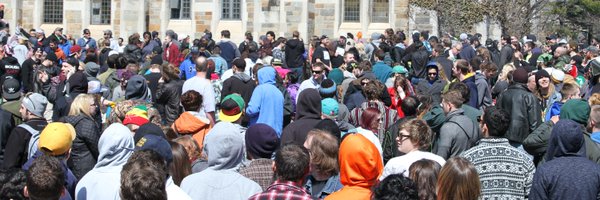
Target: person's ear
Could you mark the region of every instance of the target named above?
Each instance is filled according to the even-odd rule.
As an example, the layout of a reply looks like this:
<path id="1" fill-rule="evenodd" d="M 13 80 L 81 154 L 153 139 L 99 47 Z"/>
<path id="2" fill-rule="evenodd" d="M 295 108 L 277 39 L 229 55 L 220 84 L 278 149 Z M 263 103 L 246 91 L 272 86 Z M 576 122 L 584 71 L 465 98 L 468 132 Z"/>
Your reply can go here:
<path id="1" fill-rule="evenodd" d="M 276 168 L 275 161 L 273 161 L 272 164 L 272 168 L 273 172 L 276 172 Z"/>
<path id="2" fill-rule="evenodd" d="M 29 197 L 28 187 L 26 185 L 23 189 L 23 191 L 24 197 L 30 198 Z"/>

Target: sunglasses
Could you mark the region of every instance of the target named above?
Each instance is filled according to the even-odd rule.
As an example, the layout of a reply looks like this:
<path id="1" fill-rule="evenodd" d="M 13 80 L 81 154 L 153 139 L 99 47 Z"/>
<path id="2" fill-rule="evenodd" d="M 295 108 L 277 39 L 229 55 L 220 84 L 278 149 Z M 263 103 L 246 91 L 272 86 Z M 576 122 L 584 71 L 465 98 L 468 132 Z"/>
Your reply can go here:
<path id="1" fill-rule="evenodd" d="M 437 75 L 437 73 L 428 73 L 429 76 L 433 76 Z"/>
<path id="2" fill-rule="evenodd" d="M 320 74 L 324 72 L 322 71 L 314 71 L 311 73 L 316 74 Z"/>
<path id="3" fill-rule="evenodd" d="M 405 135 L 399 134 L 401 135 L 398 135 L 400 141 L 403 141 L 409 138 L 411 138 L 411 136 L 409 135 Z"/>

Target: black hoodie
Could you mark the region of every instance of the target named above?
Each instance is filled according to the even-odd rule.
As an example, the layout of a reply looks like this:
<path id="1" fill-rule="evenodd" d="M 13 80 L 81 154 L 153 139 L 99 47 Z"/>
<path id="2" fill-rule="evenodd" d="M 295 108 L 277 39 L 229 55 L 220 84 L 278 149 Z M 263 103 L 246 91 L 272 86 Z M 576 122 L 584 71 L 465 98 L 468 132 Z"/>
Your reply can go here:
<path id="1" fill-rule="evenodd" d="M 304 43 L 298 39 L 291 39 L 286 42 L 285 58 L 286 65 L 290 68 L 295 68 L 302 67 L 305 62 L 305 58 L 304 60 L 303 54 L 305 50 Z"/>
<path id="2" fill-rule="evenodd" d="M 315 89 L 304 89 L 299 95 L 297 104 L 296 109 L 296 116 L 295 121 L 284 128 L 281 138 L 281 145 L 292 143 L 300 145 L 303 145 L 306 139 L 308 132 L 316 126 L 321 120 L 321 98 L 319 92 Z"/>

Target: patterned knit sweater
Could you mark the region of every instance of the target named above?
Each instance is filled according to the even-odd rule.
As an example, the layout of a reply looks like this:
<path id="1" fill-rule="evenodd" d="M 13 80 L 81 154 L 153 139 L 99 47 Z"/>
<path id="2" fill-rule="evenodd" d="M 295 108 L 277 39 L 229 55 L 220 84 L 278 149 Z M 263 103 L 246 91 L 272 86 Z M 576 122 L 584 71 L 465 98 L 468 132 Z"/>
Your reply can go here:
<path id="1" fill-rule="evenodd" d="M 506 138 L 482 138 L 478 145 L 464 152 L 461 156 L 472 162 L 479 174 L 481 185 L 481 199 L 524 199 L 529 194 L 532 184 L 533 177 L 535 172 L 535 167 L 529 155 L 523 151 L 511 146 Z"/>

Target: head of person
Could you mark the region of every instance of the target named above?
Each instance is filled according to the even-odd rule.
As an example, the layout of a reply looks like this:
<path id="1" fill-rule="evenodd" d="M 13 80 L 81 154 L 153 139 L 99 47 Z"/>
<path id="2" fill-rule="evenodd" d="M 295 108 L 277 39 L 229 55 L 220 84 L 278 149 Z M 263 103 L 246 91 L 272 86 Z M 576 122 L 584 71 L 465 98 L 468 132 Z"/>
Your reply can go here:
<path id="1" fill-rule="evenodd" d="M 385 52 L 381 49 L 379 49 L 374 52 L 374 53 L 376 61 L 383 61 L 385 57 Z"/>
<path id="2" fill-rule="evenodd" d="M 355 54 L 349 51 L 346 51 L 344 54 L 344 63 L 348 63 L 352 61 L 356 61 L 354 55 Z"/>
<path id="3" fill-rule="evenodd" d="M 551 83 L 550 81 L 550 77 L 549 73 L 545 70 L 538 70 L 535 74 L 536 84 L 538 85 L 536 85 L 538 89 L 547 89 L 549 88 Z"/>
<path id="4" fill-rule="evenodd" d="M 464 101 L 463 95 L 462 95 L 460 91 L 456 90 L 449 90 L 443 94 L 442 95 L 442 104 L 441 102 L 444 112 L 444 113 L 448 114 L 448 113 L 457 109 L 461 108 Z"/>
<path id="5" fill-rule="evenodd" d="M 318 63 L 314 63 L 311 68 L 312 74 L 312 79 L 320 83 L 324 78 L 325 76 L 325 64 L 321 62 L 316 62 Z"/>
<path id="6" fill-rule="evenodd" d="M 460 157 L 453 157 L 448 160 L 442 168 L 440 172 L 437 184 L 437 200 L 444 200 L 459 199 L 464 200 L 478 200 L 481 193 L 481 189 L 479 176 L 473 164 L 464 158 Z"/>
<path id="7" fill-rule="evenodd" d="M 401 106 L 401 110 L 402 110 L 405 116 L 416 116 L 418 113 L 419 107 L 421 104 L 421 102 L 417 97 L 413 96 L 407 96 L 402 102 L 400 106 Z"/>
<path id="8" fill-rule="evenodd" d="M 180 98 L 182 107 L 183 107 L 184 111 L 199 111 L 201 106 L 203 102 L 203 97 L 197 91 L 193 90 L 190 90 L 182 94 Z"/>
<path id="9" fill-rule="evenodd" d="M 30 119 L 39 118 L 44 118 L 43 114 L 45 112 L 48 101 L 46 97 L 38 93 L 29 93 L 25 95 L 24 95 L 22 99 L 20 109 L 19 111 L 24 122 L 25 121 L 29 121 Z"/>
<path id="10" fill-rule="evenodd" d="M 425 121 L 418 119 L 411 119 L 400 124 L 398 136 L 395 139 L 397 143 L 399 152 L 408 153 L 414 151 L 427 149 L 431 143 L 432 131 L 429 127 Z"/>
<path id="11" fill-rule="evenodd" d="M 135 106 L 130 108 L 130 110 L 126 113 L 124 118 L 123 120 L 123 124 L 127 126 L 132 132 L 136 132 L 142 126 L 148 123 L 149 121 L 148 112 L 148 108 L 144 105 L 137 105 Z"/>
<path id="12" fill-rule="evenodd" d="M 584 137 L 582 133 L 582 126 L 578 122 L 568 119 L 561 119 L 553 126 L 551 135 L 550 139 L 548 143 L 548 147 L 547 152 L 545 158 L 546 162 L 550 161 L 556 158 L 569 156 L 570 157 L 586 157 L 586 151 Z"/>
<path id="13" fill-rule="evenodd" d="M 467 75 L 470 71 L 470 67 L 469 64 L 466 60 L 462 59 L 458 59 L 454 64 L 453 69 L 452 67 L 453 74 L 456 78 L 460 78 L 462 74 L 463 75 Z"/>
<path id="14" fill-rule="evenodd" d="M 84 115 L 88 117 L 93 117 L 96 113 L 98 109 L 98 105 L 94 96 L 95 95 L 89 94 L 81 94 L 76 97 L 75 98 L 72 103 L 70 108 L 69 115 L 72 116 Z"/>
<path id="15" fill-rule="evenodd" d="M 363 111 L 360 117 L 360 127 L 364 128 L 365 129 L 370 130 L 374 132 L 377 132 L 383 122 L 383 121 L 380 110 L 378 109 L 373 107 L 369 107 Z"/>
<path id="16" fill-rule="evenodd" d="M 133 152 L 132 150 L 135 146 L 133 137 L 128 128 L 122 124 L 118 123 L 113 123 L 107 128 L 103 132 L 98 142 L 98 150 L 99 152 L 98 161 L 94 167 L 94 168 L 107 167 L 121 166 L 125 164 Z"/>
<path id="17" fill-rule="evenodd" d="M 439 69 L 437 65 L 436 64 L 432 64 L 427 66 L 427 79 L 430 81 L 434 81 L 438 79 L 439 75 Z"/>
<path id="18" fill-rule="evenodd" d="M 172 141 L 168 141 L 170 145 L 173 156 L 173 160 L 169 168 L 169 173 L 173 179 L 173 181 L 176 185 L 180 186 L 181 182 L 184 178 L 192 173 L 191 163 L 186 150 L 184 146 L 176 142 Z"/>
<path id="19" fill-rule="evenodd" d="M 238 94 L 231 94 L 224 97 L 220 104 L 221 108 L 219 116 L 221 120 L 221 121 L 225 121 L 235 123 L 241 123 L 242 117 L 245 112 L 245 102 L 243 98 L 243 97 Z"/>
<path id="20" fill-rule="evenodd" d="M 321 101 L 321 118 L 324 119 L 330 119 L 335 120 L 337 117 L 339 113 L 339 105 L 337 101 L 335 99 L 331 98 L 326 98 L 322 100 Z"/>
<path id="21" fill-rule="evenodd" d="M 489 137 L 504 137 L 504 136 L 508 130 L 510 123 L 510 117 L 509 113 L 504 110 L 500 108 L 495 106 L 491 106 L 484 110 L 483 119 L 480 123 L 480 127 L 483 133 Z"/>
<path id="22" fill-rule="evenodd" d="M 243 59 L 239 58 L 237 58 L 232 61 L 233 69 L 233 71 L 239 73 L 244 72 L 246 68 L 246 63 Z"/>
<path id="23" fill-rule="evenodd" d="M 201 150 L 198 144 L 191 135 L 184 135 L 172 140 L 182 145 L 185 149 L 189 159 L 190 163 L 192 163 L 198 159 L 206 159 L 201 157 Z"/>
<path id="24" fill-rule="evenodd" d="M 167 200 L 166 183 L 166 179 L 168 175 L 167 170 L 167 166 L 160 154 L 152 150 L 142 150 L 134 152 L 127 162 L 123 167 L 121 171 L 121 177 L 120 196 L 122 199 L 135 200 L 151 199 L 162 200 Z"/>
<path id="25" fill-rule="evenodd" d="M 419 192 L 416 183 L 412 180 L 406 177 L 401 174 L 393 174 L 388 176 L 374 187 L 371 199 L 376 200 L 396 200 L 415 199 L 419 199 Z"/>
<path id="26" fill-rule="evenodd" d="M 247 155 L 248 159 L 254 159 L 265 158 L 270 159 L 279 146 L 280 142 L 274 129 L 267 125 L 262 123 L 258 123 L 249 127 L 246 132 L 245 137 L 245 143 Z"/>
<path id="27" fill-rule="evenodd" d="M 274 163 L 275 173 L 279 180 L 283 181 L 302 182 L 306 177 L 309 173 L 310 169 L 310 156 L 308 150 L 302 146 L 295 144 L 288 144 L 283 146 L 276 152 L 275 157 Z"/>
<path id="28" fill-rule="evenodd" d="M 178 80 L 179 78 L 179 72 L 178 68 L 171 64 L 167 64 L 169 65 L 162 65 L 161 68 L 161 77 L 164 81 L 166 83 L 170 82 L 174 80 Z"/>
<path id="29" fill-rule="evenodd" d="M 266 34 L 267 40 L 272 41 L 274 41 L 276 37 L 274 32 L 272 31 L 268 31 Z"/>
<path id="30" fill-rule="evenodd" d="M 223 170 L 237 169 L 243 160 L 244 158 L 244 143 L 243 139 L 239 134 L 239 129 L 233 123 L 227 122 L 219 122 L 209 131 L 204 140 L 203 152 L 208 156 L 208 168 L 218 171 Z"/>
<path id="31" fill-rule="evenodd" d="M 482 72 L 486 77 L 486 78 L 490 78 L 495 76 L 495 75 L 498 71 L 498 69 L 495 63 L 491 62 L 485 62 L 480 65 L 480 68 Z"/>
<path id="32" fill-rule="evenodd" d="M 338 158 L 339 147 L 338 139 L 331 134 L 325 131 L 317 129 L 314 129 L 309 132 L 305 141 L 304 146 L 310 153 L 310 167 L 312 176 L 319 180 L 323 180 L 330 177 L 338 174 L 339 169 L 337 157 Z"/>
<path id="33" fill-rule="evenodd" d="M 10 169 L 0 169 L 0 194 L 2 194 L 4 198 L 11 199 L 26 199 L 24 195 L 24 189 L 26 185 L 26 173 L 23 169 L 17 168 L 12 168 Z"/>
<path id="34" fill-rule="evenodd" d="M 26 174 L 27 178 L 26 184 L 24 191 L 25 196 L 32 200 L 42 199 L 46 200 L 57 200 L 66 193 L 65 186 L 65 169 L 58 158 L 48 155 L 43 155 L 36 158 L 29 169 Z"/>
<path id="35" fill-rule="evenodd" d="M 572 120 L 582 125 L 586 125 L 590 116 L 590 107 L 588 103 L 583 99 L 572 99 L 567 101 L 562 105 L 560 114 L 559 119 L 567 119 Z"/>
<path id="36" fill-rule="evenodd" d="M 323 119 L 325 120 L 321 120 L 316 126 L 315 124 L 315 129 L 322 130 L 330 134 L 335 137 L 339 145 L 341 138 L 341 131 L 339 127 L 335 121 L 331 119 Z"/>
<path id="37" fill-rule="evenodd" d="M 345 186 L 367 188 L 369 189 L 377 183 L 379 178 L 383 171 L 383 160 L 379 151 L 376 147 L 374 143 L 361 134 L 355 133 L 347 133 L 342 139 L 340 146 L 338 160 L 340 171 L 340 182 Z"/>
<path id="38" fill-rule="evenodd" d="M 229 39 L 231 35 L 229 30 L 224 30 L 222 31 L 221 32 L 221 37 L 224 38 Z"/>
<path id="39" fill-rule="evenodd" d="M 133 75 L 127 82 L 125 90 L 125 99 L 128 100 L 149 100 L 151 97 L 150 92 L 147 81 L 143 76 L 139 75 Z"/>
<path id="40" fill-rule="evenodd" d="M 87 28 L 83 30 L 83 37 L 87 39 L 89 39 L 91 37 L 91 33 L 89 29 L 87 29 Z"/>
<path id="41" fill-rule="evenodd" d="M 208 70 L 208 62 L 207 58 L 203 56 L 199 56 L 195 61 L 195 66 L 197 74 L 198 73 L 202 72 L 206 73 Z"/>
<path id="42" fill-rule="evenodd" d="M 600 131 L 600 105 L 592 105 L 591 108 L 590 116 L 588 122 L 588 127 L 592 129 L 592 132 L 596 132 Z"/>
<path id="43" fill-rule="evenodd" d="M 417 186 L 418 190 L 419 199 L 436 199 L 436 187 L 440 170 L 441 170 L 441 165 L 433 160 L 426 159 L 422 159 L 414 162 L 409 168 L 409 175 L 410 179 L 414 181 Z"/>
<path id="44" fill-rule="evenodd" d="M 58 122 L 50 123 L 41 131 L 37 146 L 38 150 L 44 154 L 56 157 L 62 160 L 66 160 L 69 156 L 71 149 L 72 143 L 75 138 L 76 133 L 74 128 L 71 124 Z"/>
<path id="45" fill-rule="evenodd" d="M 385 87 L 385 86 L 378 81 L 369 81 L 365 83 L 365 80 L 370 80 L 368 79 L 364 79 L 361 81 L 362 85 L 362 91 L 367 100 L 379 100 L 381 95 L 382 94 Z"/>
<path id="46" fill-rule="evenodd" d="M 566 100 L 582 98 L 580 96 L 580 90 L 579 86 L 573 83 L 564 83 L 562 87 L 560 92 L 563 100 L 567 101 Z"/>
<path id="47" fill-rule="evenodd" d="M 103 35 L 105 39 L 109 39 L 112 38 L 112 31 L 110 30 L 104 30 Z"/>

